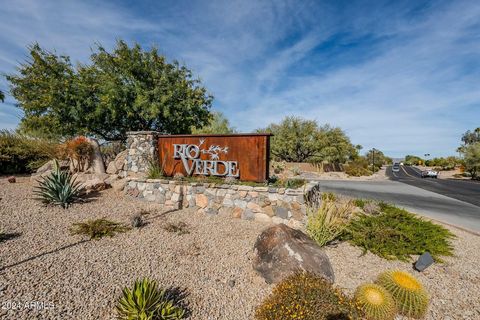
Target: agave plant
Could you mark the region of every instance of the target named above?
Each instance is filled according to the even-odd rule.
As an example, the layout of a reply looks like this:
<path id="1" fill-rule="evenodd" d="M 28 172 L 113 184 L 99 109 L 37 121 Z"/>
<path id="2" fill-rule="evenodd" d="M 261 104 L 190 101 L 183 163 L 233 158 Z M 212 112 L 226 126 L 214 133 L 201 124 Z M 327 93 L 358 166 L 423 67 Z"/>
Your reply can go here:
<path id="1" fill-rule="evenodd" d="M 118 318 L 122 320 L 177 320 L 183 318 L 185 311 L 181 308 L 175 305 L 173 301 L 168 299 L 166 296 L 165 290 L 158 289 L 156 281 L 145 278 L 142 280 L 138 280 L 134 282 L 133 290 L 127 287 L 122 290 L 122 297 L 119 299 L 117 307 Z"/>
<path id="2" fill-rule="evenodd" d="M 47 204 L 59 205 L 66 209 L 70 204 L 80 200 L 81 198 L 82 187 L 80 183 L 76 181 L 74 177 L 68 172 L 60 170 L 60 167 L 57 160 L 54 160 L 54 166 L 51 174 L 40 179 L 39 184 L 34 191 L 34 193 L 37 197 L 37 199 Z"/>

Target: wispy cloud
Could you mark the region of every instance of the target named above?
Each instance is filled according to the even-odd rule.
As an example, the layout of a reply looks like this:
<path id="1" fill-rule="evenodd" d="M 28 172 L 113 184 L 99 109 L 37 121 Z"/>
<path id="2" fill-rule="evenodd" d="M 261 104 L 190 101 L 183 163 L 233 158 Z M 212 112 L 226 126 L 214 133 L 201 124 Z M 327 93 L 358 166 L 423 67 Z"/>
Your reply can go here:
<path id="1" fill-rule="evenodd" d="M 366 148 L 377 147 L 396 157 L 408 153 L 446 155 L 454 152 L 462 132 L 479 125 L 480 113 L 480 64 L 478 57 L 480 50 L 480 5 L 475 1 L 377 2 L 366 6 L 364 1 L 352 2 L 345 7 L 335 2 L 301 1 L 249 1 L 139 2 L 132 5 L 127 2 L 24 1 L 3 5 L 0 11 L 0 72 L 12 72 L 16 64 L 25 58 L 27 44 L 37 41 L 44 47 L 68 54 L 76 60 L 86 61 L 92 45 L 97 41 L 110 48 L 117 38 L 140 42 L 144 46 L 155 44 L 170 58 L 175 58 L 192 68 L 216 97 L 215 108 L 224 111 L 234 125 L 244 132 L 263 127 L 288 115 L 298 115 L 342 127 L 353 140 Z M 0 127 L 14 127 L 18 121 L 18 110 L 4 104 L 0 108 Z M 6 90 L 6 83 L 2 80 L 0 89 Z"/>

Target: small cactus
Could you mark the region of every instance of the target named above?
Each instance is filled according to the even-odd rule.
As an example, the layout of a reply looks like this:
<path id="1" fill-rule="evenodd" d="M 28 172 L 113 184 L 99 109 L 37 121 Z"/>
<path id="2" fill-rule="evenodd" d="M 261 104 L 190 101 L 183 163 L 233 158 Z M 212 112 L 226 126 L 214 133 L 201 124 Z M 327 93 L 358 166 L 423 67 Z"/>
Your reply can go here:
<path id="1" fill-rule="evenodd" d="M 397 305 L 398 312 L 403 315 L 417 319 L 422 318 L 426 313 L 428 308 L 429 300 L 428 294 L 419 281 L 413 276 L 407 272 L 397 270 L 393 270 L 382 273 L 377 279 L 376 283 L 384 287 L 388 291 L 390 292 Z"/>
<path id="2" fill-rule="evenodd" d="M 365 314 L 366 319 L 373 320 L 393 320 L 396 313 L 396 305 L 390 293 L 384 288 L 376 284 L 365 284 L 358 287 L 355 293 L 355 300 Z"/>

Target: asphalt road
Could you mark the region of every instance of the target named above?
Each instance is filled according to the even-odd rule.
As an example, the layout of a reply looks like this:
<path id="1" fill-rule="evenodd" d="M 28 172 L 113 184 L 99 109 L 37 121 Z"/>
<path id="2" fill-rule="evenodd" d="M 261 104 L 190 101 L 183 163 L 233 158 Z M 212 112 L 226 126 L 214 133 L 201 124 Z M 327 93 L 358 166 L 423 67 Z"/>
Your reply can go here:
<path id="1" fill-rule="evenodd" d="M 419 214 L 465 228 L 476 232 L 480 232 L 480 206 L 479 206 L 428 190 L 415 186 L 413 182 L 399 176 L 396 180 L 372 181 L 338 181 L 328 180 L 319 181 L 321 191 L 326 192 L 332 192 L 358 198 L 382 200 L 404 208 L 412 212 Z M 456 195 L 460 192 L 455 193 L 450 190 L 450 192 Z M 406 181 L 410 183 L 401 183 Z"/>
<path id="2" fill-rule="evenodd" d="M 480 183 L 467 180 L 458 181 L 460 180 L 421 178 L 419 169 L 415 167 L 405 166 L 400 166 L 400 172 L 393 172 L 391 166 L 388 167 L 386 172 L 388 177 L 393 181 L 397 181 L 437 193 L 478 206 L 480 206 Z"/>

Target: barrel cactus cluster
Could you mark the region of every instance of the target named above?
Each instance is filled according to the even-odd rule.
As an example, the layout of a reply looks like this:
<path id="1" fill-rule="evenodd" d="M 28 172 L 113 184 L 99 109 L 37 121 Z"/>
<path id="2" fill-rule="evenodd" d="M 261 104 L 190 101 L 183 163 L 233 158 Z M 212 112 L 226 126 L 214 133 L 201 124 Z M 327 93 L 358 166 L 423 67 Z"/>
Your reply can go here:
<path id="1" fill-rule="evenodd" d="M 420 282 L 412 275 L 406 272 L 397 270 L 383 272 L 377 279 L 377 283 L 384 287 L 388 291 L 390 292 L 396 302 L 399 313 L 406 316 L 417 319 L 423 317 L 427 312 L 429 301 L 429 297 L 426 291 Z"/>
<path id="2" fill-rule="evenodd" d="M 428 309 L 429 297 L 426 291 L 422 285 L 414 276 L 407 272 L 398 270 L 390 270 L 379 275 L 375 283 L 362 285 L 358 287 L 355 293 L 355 300 L 364 313 L 366 318 L 372 320 L 394 320 L 396 313 L 415 319 L 420 319 L 424 317 Z"/>

